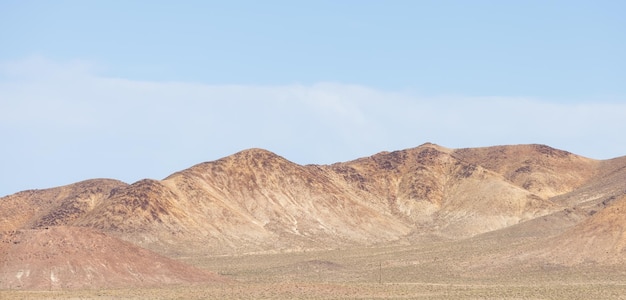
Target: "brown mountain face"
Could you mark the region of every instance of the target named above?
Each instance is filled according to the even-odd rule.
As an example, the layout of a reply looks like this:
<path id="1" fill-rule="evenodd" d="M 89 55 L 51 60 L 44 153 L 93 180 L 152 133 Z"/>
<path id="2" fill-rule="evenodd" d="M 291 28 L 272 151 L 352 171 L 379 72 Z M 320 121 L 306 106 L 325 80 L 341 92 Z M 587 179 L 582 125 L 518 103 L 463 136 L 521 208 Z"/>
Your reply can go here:
<path id="1" fill-rule="evenodd" d="M 550 267 L 554 268 L 584 266 L 594 266 L 599 267 L 616 266 L 621 270 L 626 264 L 626 199 L 626 191 L 621 191 L 619 196 L 610 196 L 595 205 L 586 205 L 570 208 L 498 231 L 493 232 L 477 238 L 480 242 L 497 240 L 501 243 L 516 243 L 516 247 L 507 247 L 475 257 L 466 269 L 470 272 L 497 273 L 502 270 L 531 268 L 539 266 L 541 268 Z M 596 203 L 596 199 L 588 202 Z"/>
<path id="2" fill-rule="evenodd" d="M 162 181 L 146 180 L 111 190 L 108 198 L 80 216 L 62 224 L 95 228 L 159 252 L 172 254 L 249 252 L 343 247 L 349 245 L 367 245 L 400 240 L 408 236 L 435 235 L 458 238 L 498 229 L 554 211 L 560 207 L 545 197 L 535 194 L 533 190 L 552 186 L 552 180 L 539 181 L 532 187 L 508 179 L 506 169 L 520 169 L 516 160 L 510 168 L 490 169 L 479 164 L 483 161 L 489 162 L 494 153 L 478 151 L 471 155 L 465 150 L 453 150 L 431 144 L 426 144 L 417 148 L 379 154 L 349 162 L 325 166 L 300 166 L 270 152 L 259 149 L 247 150 L 213 162 L 204 163 L 174 174 Z M 560 166 L 543 157 L 544 153 L 531 146 L 518 146 L 529 148 L 518 150 L 513 156 L 542 166 L 535 177 L 546 177 L 559 171 Z M 55 223 L 39 219 L 37 225 L 55 225 L 63 221 L 55 219 Z M 563 161 L 562 166 L 579 162 Z"/>
<path id="3" fill-rule="evenodd" d="M 0 237 L 0 289 L 14 288 L 35 289 L 96 288 L 156 286 L 166 284 L 186 284 L 190 283 L 224 281 L 220 276 L 188 266 L 150 251 L 87 228 L 61 226 L 45 228 L 4 232 Z"/>
<path id="4" fill-rule="evenodd" d="M 478 164 L 477 161 L 467 160 L 462 150 L 447 149 L 433 144 L 426 144 L 417 148 L 387 153 L 380 153 L 371 157 L 331 166 L 339 173 L 343 173 L 347 181 L 356 182 L 357 187 L 372 192 L 376 198 L 388 202 L 388 209 L 404 219 L 408 219 L 411 225 L 417 225 L 421 230 L 449 237 L 466 237 L 508 226 L 550 212 L 556 208 L 553 203 L 529 190 L 510 181 L 501 173 Z M 481 153 L 484 157 L 475 155 L 479 160 L 490 161 L 490 153 Z"/>
<path id="5" fill-rule="evenodd" d="M 211 253 L 231 253 L 235 251 L 259 251 L 294 250 L 306 248 L 329 248 L 358 243 L 365 244 L 393 240 L 410 233 L 410 226 L 363 197 L 335 175 L 322 167 L 297 165 L 265 150 L 251 149 L 217 161 L 200 164 L 171 176 L 162 181 L 141 181 L 119 191 L 103 204 L 84 216 L 75 224 L 101 229 L 150 248 L 172 253 L 206 252 Z"/>
<path id="6" fill-rule="evenodd" d="M 563 233 L 548 240 L 536 246 L 537 250 L 531 251 L 537 259 L 561 265 L 574 265 L 582 263 L 619 264 L 626 263 L 626 196 L 608 198 L 611 204 Z"/>
<path id="7" fill-rule="evenodd" d="M 543 145 L 519 145 L 517 146 L 500 146 L 481 148 L 460 149 L 454 152 L 456 156 L 465 161 L 482 166 L 501 175 L 509 181 L 543 198 L 548 198 L 570 192 L 585 183 L 597 173 L 598 161 L 578 156 L 568 152 L 556 149 Z"/>
<path id="8" fill-rule="evenodd" d="M 0 231 L 12 231 L 21 229 L 70 223 L 92 209 L 103 200 L 108 198 L 113 190 L 128 185 L 120 181 L 108 179 L 92 179 L 61 187 L 42 190 L 28 190 L 0 198 Z"/>
<path id="9" fill-rule="evenodd" d="M 92 180 L 53 189 L 21 192 L 0 199 L 0 230 L 9 231 L 39 229 L 54 226 L 68 226 L 92 229 L 168 256 L 207 255 L 328 249 L 394 243 L 413 243 L 425 238 L 462 239 L 507 228 L 537 233 L 543 230 L 557 234 L 591 232 L 589 236 L 615 234 L 609 230 L 592 229 L 609 219 L 609 208 L 625 191 L 626 157 L 602 161 L 593 160 L 541 145 L 524 145 L 463 149 L 450 149 L 432 144 L 425 144 L 415 148 L 376 154 L 372 156 L 330 165 L 298 165 L 266 150 L 249 149 L 215 161 L 203 163 L 173 174 L 163 180 L 142 180 L 130 185 L 114 180 Z M 567 245 L 565 235 L 554 242 Z M 612 222 L 622 225 L 624 221 L 615 216 Z"/>

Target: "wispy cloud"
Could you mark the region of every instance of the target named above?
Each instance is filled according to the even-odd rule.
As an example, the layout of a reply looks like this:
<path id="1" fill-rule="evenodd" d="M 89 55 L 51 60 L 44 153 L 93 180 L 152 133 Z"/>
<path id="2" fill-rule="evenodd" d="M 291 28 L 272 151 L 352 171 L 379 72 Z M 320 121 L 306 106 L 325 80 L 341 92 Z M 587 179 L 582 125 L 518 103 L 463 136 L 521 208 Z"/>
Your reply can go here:
<path id="1" fill-rule="evenodd" d="M 216 85 L 179 82 L 147 82 L 98 75 L 97 65 L 87 62 L 55 62 L 39 57 L 0 64 L 0 130 L 4 145 L 0 151 L 2 195 L 22 189 L 53 186 L 91 177 L 113 177 L 130 182 L 145 177 L 162 177 L 195 163 L 215 159 L 252 146 L 266 148 L 299 163 L 329 163 L 351 159 L 381 151 L 412 147 L 428 141 L 451 147 L 468 147 L 500 144 L 543 143 L 594 158 L 609 158 L 626 154 L 626 141 L 620 137 L 626 129 L 626 104 L 587 102 L 568 103 L 518 97 L 424 97 L 408 92 L 382 91 L 362 86 L 337 83 L 274 86 Z"/>

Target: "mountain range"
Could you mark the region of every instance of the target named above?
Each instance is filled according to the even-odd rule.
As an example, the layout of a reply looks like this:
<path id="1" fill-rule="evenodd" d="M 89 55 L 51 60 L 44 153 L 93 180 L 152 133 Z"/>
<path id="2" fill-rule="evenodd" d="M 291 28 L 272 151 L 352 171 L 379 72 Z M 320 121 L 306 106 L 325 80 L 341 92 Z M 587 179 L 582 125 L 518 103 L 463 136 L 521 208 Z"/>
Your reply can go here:
<path id="1" fill-rule="evenodd" d="M 371 156 L 329 165 L 299 165 L 267 150 L 249 149 L 215 161 L 201 163 L 159 180 L 146 179 L 130 184 L 111 179 L 92 179 L 56 188 L 24 191 L 0 198 L 0 288 L 38 288 L 86 286 L 120 286 L 224 281 L 228 278 L 184 264 L 174 259 L 192 256 L 233 255 L 372 247 L 394 244 L 408 245 L 425 241 L 474 239 L 498 233 L 540 237 L 540 241 L 498 254 L 489 260 L 533 262 L 537 261 L 568 265 L 583 263 L 620 264 L 625 262 L 626 232 L 626 156 L 607 160 L 596 160 L 538 144 L 452 149 L 427 143 L 415 148 L 375 154 Z"/>

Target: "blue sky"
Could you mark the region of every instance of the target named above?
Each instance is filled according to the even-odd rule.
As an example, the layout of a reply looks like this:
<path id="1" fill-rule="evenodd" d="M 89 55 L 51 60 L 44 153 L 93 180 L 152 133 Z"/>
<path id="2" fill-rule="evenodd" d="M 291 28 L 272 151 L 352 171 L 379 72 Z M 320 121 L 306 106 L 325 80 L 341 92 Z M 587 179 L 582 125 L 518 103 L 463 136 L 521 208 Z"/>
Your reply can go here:
<path id="1" fill-rule="evenodd" d="M 159 179 L 197 163 L 216 159 L 246 148 L 259 147 L 269 149 L 297 163 L 333 163 L 383 151 L 413 147 L 428 141 L 452 148 L 540 142 L 599 160 L 626 155 L 626 64 L 625 1 L 183 1 L 1 1 L 0 6 L 0 88 L 0 196 L 26 189 L 52 187 L 90 178 L 108 177 L 130 182 L 146 177 Z"/>

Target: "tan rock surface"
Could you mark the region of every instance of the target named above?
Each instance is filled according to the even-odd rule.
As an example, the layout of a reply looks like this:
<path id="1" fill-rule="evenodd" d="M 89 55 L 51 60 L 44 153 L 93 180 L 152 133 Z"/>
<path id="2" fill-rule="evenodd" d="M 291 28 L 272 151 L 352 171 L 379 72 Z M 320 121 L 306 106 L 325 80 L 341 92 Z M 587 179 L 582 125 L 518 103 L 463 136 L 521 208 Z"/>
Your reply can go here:
<path id="1" fill-rule="evenodd" d="M 207 282 L 224 281 L 220 276 L 187 265 L 96 231 L 86 228 L 60 226 L 0 233 L 0 289 L 37 289 L 42 290 L 76 288 L 95 288 L 140 287 Z"/>
<path id="2" fill-rule="evenodd" d="M 266 150 L 249 149 L 215 161 L 202 163 L 173 174 L 163 180 L 142 180 L 129 185 L 115 180 L 97 179 L 51 189 L 26 191 L 0 198 L 0 231 L 19 232 L 18 236 L 35 241 L 31 252 L 44 257 L 55 266 L 65 264 L 77 254 L 64 247 L 69 260 L 63 261 L 47 252 L 45 238 L 85 249 L 92 247 L 89 240 L 104 241 L 124 247 L 136 247 L 129 253 L 143 253 L 142 247 L 173 258 L 284 252 L 392 245 L 408 245 L 440 239 L 466 241 L 480 245 L 497 245 L 500 240 L 513 245 L 508 249 L 500 245 L 497 251 L 485 251 L 485 257 L 464 261 L 469 264 L 523 262 L 547 262 L 561 264 L 593 262 L 606 263 L 622 263 L 624 244 L 623 195 L 626 191 L 626 157 L 598 161 L 541 145 L 521 145 L 463 149 L 451 149 L 428 143 L 415 148 L 376 154 L 372 156 L 330 165 L 298 165 Z M 79 259 L 60 269 L 40 269 L 29 283 L 11 278 L 25 279 L 24 273 L 33 257 L 20 254 L 22 243 L 3 245 L 4 284 L 10 287 L 51 285 L 50 273 L 60 280 L 54 282 L 60 287 L 71 287 L 71 269 L 86 276 L 93 260 L 107 260 L 80 254 L 90 259 Z M 174 265 L 155 279 L 144 275 L 124 280 L 138 284 L 137 277 L 151 283 L 194 282 L 194 278 L 185 278 Z M 142 261 L 137 257 L 119 257 L 108 251 L 112 262 Z M 111 276 L 126 278 L 128 271 L 111 268 L 97 272 L 113 272 Z"/>

